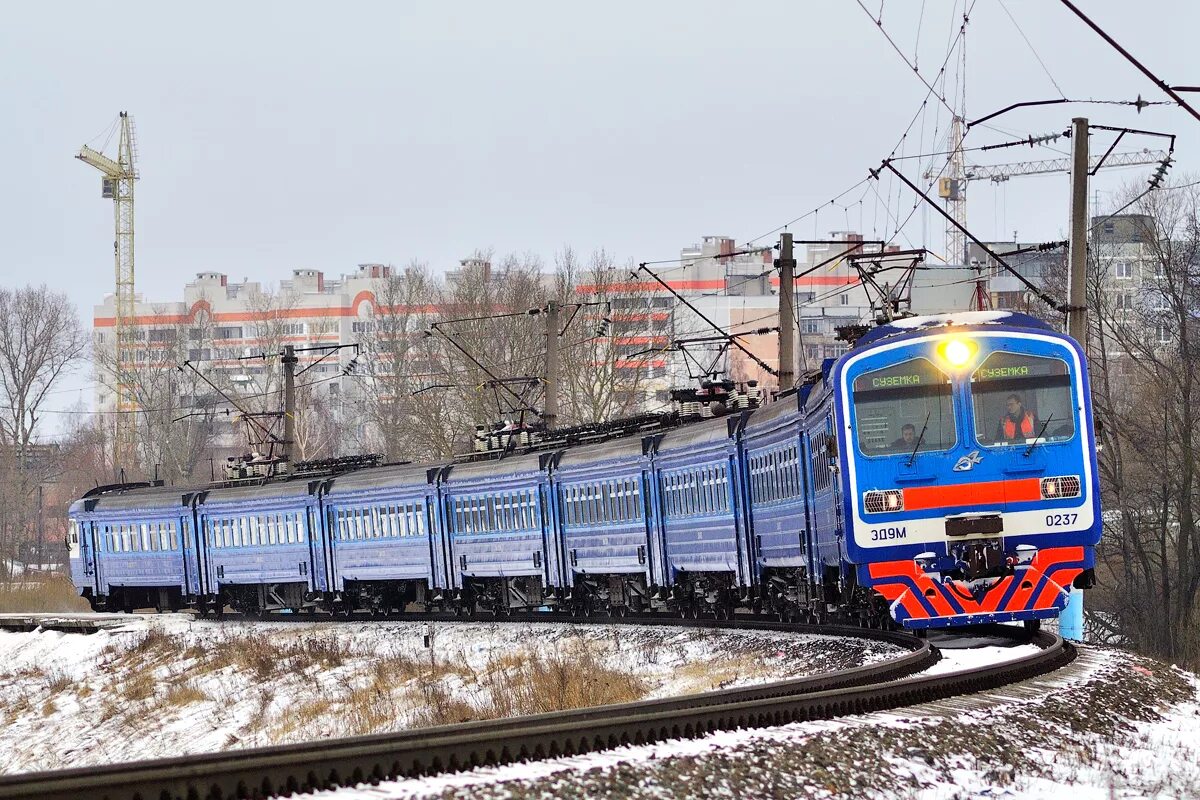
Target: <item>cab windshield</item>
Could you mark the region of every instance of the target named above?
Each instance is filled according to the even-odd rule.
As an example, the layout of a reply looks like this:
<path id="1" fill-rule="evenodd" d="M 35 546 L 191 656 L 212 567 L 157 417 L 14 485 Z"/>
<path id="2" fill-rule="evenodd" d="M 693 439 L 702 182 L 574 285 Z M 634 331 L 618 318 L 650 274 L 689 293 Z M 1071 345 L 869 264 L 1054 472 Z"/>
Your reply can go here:
<path id="1" fill-rule="evenodd" d="M 853 403 L 860 452 L 869 456 L 944 450 L 951 448 L 955 442 L 955 422 L 950 378 L 926 358 L 917 358 L 864 374 L 854 380 Z"/>
<path id="2" fill-rule="evenodd" d="M 1051 442 L 1068 440 L 1074 436 L 1076 415 L 1072 398 L 1070 371 L 1063 359 L 1000 351 L 990 354 L 973 374 L 971 383 L 977 441 L 986 446 L 1026 445 L 1039 441 Z"/>

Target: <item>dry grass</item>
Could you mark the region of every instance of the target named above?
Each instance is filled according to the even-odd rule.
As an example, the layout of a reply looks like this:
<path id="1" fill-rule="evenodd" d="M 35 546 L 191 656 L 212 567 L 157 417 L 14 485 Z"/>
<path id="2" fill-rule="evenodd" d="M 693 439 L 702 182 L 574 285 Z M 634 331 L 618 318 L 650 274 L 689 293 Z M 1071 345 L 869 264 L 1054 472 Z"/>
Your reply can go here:
<path id="1" fill-rule="evenodd" d="M 310 636 L 297 639 L 286 639 L 264 636 L 239 635 L 211 643 L 203 647 L 190 646 L 183 651 L 182 656 L 195 660 L 194 670 L 199 674 L 216 671 L 230 667 L 249 672 L 257 682 L 265 682 L 284 674 L 299 674 L 319 669 L 330 669 L 342 666 L 354 655 L 345 643 L 332 637 Z"/>
<path id="2" fill-rule="evenodd" d="M 697 692 L 714 690 L 728 687 L 737 681 L 771 675 L 773 670 L 759 657 L 748 655 L 736 655 L 715 661 L 688 662 L 681 665 L 676 669 L 675 676 L 683 682 L 687 690 Z"/>
<path id="3" fill-rule="evenodd" d="M 210 698 L 189 680 L 171 684 L 163 697 L 161 705 L 168 708 L 181 707 L 192 704 L 206 701 Z"/>
<path id="4" fill-rule="evenodd" d="M 515 716 L 634 701 L 644 696 L 648 687 L 636 675 L 609 668 L 595 648 L 586 642 L 581 641 L 568 647 L 553 651 L 548 655 L 532 652 L 492 660 L 483 680 L 490 702 L 486 712 L 488 718 Z"/>
<path id="5" fill-rule="evenodd" d="M 17 583 L 0 587 L 0 612 L 72 612 L 89 611 L 90 607 L 87 601 L 80 597 L 78 591 L 68 579 L 61 577 L 50 577 L 37 582 Z"/>
<path id="6" fill-rule="evenodd" d="M 157 683 L 153 672 L 148 670 L 134 672 L 129 675 L 119 689 L 121 697 L 130 702 L 140 702 L 154 697 Z"/>
<path id="7" fill-rule="evenodd" d="M 64 671 L 56 667 L 50 667 L 44 674 L 44 680 L 47 691 L 52 695 L 64 691 L 74 685 L 75 681 Z"/>

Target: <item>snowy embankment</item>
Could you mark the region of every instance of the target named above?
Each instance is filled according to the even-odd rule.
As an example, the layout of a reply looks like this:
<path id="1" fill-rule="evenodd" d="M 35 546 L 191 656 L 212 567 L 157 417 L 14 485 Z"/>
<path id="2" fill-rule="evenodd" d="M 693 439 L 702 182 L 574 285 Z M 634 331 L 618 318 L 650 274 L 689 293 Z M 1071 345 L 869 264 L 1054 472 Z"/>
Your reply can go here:
<path id="1" fill-rule="evenodd" d="M 197 622 L 187 615 L 133 616 L 119 626 L 88 635 L 48 632 L 0 633 L 0 772 L 7 773 L 94 765 L 403 729 L 428 725 L 690 693 L 843 669 L 900 655 L 898 648 L 862 640 L 765 632 L 724 632 L 695 629 L 554 623 L 229 623 Z"/>
<path id="2" fill-rule="evenodd" d="M 694 800 L 713 797 L 830 798 L 918 798 L 937 800 L 996 797 L 1095 800 L 1142 797 L 1200 798 L 1200 682 L 1195 675 L 1117 650 L 1083 647 L 1079 661 L 1059 673 L 985 694 L 889 712 L 748 731 L 724 732 L 699 739 L 617 749 L 603 753 L 319 793 L 312 800 L 408 800 L 412 798 L 526 800 L 568 797 Z M 1029 651 L 1026 647 L 944 650 L 944 659 L 933 669 L 942 672 L 1019 657 Z"/>

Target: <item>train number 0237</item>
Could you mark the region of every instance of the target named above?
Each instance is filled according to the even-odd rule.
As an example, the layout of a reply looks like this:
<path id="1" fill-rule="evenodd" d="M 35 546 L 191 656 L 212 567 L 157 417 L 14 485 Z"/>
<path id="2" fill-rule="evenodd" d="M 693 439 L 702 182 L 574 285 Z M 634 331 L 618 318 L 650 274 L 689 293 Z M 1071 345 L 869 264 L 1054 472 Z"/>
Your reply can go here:
<path id="1" fill-rule="evenodd" d="M 889 527 L 874 529 L 870 529 L 871 541 L 880 541 L 900 539 L 906 538 L 906 528 L 902 526 L 898 527 Z"/>
<path id="2" fill-rule="evenodd" d="M 1051 514 L 1046 516 L 1046 525 L 1049 527 L 1074 525 L 1077 521 L 1078 517 L 1078 513 L 1064 513 L 1062 514 Z"/>

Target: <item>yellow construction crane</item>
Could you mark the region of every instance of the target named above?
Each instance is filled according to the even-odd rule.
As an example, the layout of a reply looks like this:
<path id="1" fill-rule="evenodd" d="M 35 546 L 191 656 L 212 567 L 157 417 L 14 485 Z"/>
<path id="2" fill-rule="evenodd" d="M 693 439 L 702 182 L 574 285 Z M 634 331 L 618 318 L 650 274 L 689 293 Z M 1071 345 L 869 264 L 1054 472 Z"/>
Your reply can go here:
<path id="1" fill-rule="evenodd" d="M 132 469 L 135 465 L 135 412 L 137 408 L 131 384 L 131 372 L 136 366 L 134 271 L 134 184 L 139 176 L 136 167 L 136 140 L 132 117 L 122 110 L 119 117 L 119 135 L 117 156 L 115 160 L 84 144 L 76 157 L 102 172 L 102 197 L 114 201 L 115 231 L 114 249 L 115 263 L 115 311 L 114 376 L 116 383 L 117 414 L 114 429 L 114 463 L 116 467 Z"/>

